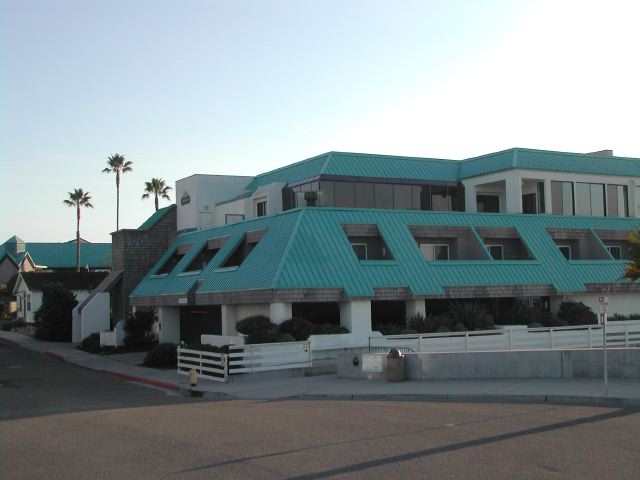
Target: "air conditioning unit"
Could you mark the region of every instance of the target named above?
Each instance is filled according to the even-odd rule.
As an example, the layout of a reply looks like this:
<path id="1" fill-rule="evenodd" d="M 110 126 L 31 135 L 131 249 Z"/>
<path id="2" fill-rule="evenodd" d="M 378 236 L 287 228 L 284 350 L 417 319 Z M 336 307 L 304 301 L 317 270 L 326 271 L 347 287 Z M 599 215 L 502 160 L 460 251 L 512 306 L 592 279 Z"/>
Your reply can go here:
<path id="1" fill-rule="evenodd" d="M 305 207 L 311 207 L 324 206 L 323 199 L 323 191 L 307 191 L 303 192 L 296 192 L 296 208 Z"/>

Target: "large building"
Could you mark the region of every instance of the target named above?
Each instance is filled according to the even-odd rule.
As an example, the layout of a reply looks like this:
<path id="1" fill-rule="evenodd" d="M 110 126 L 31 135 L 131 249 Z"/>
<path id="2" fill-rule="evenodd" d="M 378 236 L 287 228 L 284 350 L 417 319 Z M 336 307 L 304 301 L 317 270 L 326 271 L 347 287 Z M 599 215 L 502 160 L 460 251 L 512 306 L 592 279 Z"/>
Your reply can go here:
<path id="1" fill-rule="evenodd" d="M 159 306 L 162 341 L 198 341 L 200 333 L 234 335 L 236 322 L 249 315 L 264 314 L 279 322 L 296 315 L 317 322 L 340 322 L 355 338 L 366 339 L 375 324 L 414 313 L 440 312 L 451 299 L 481 299 L 489 304 L 495 317 L 504 316 L 514 301 L 525 301 L 553 310 L 567 296 L 596 308 L 599 295 L 608 294 L 612 313 L 640 313 L 640 285 L 624 280 L 624 266 L 628 261 L 627 233 L 640 226 L 640 159 L 615 157 L 609 150 L 586 155 L 516 148 L 462 161 L 332 152 L 253 177 L 195 175 L 176 182 L 178 238 L 133 291 L 129 300 L 133 306 L 152 305 Z"/>

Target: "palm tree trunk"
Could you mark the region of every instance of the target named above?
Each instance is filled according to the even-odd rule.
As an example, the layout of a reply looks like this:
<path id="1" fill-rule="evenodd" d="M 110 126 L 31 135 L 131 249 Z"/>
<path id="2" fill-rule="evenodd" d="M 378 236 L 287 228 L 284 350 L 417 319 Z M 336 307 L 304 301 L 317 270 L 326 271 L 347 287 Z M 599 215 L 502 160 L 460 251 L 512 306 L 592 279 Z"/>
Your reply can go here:
<path id="1" fill-rule="evenodd" d="M 80 207 L 78 204 L 77 209 L 77 222 L 76 243 L 76 272 L 80 272 L 80 232 L 79 228 L 80 222 Z"/>
<path id="2" fill-rule="evenodd" d="M 117 198 L 117 207 L 116 226 L 116 230 L 119 230 L 119 187 L 120 181 L 119 172 L 116 172 L 116 178 Z"/>
<path id="3" fill-rule="evenodd" d="M 157 191 L 155 194 L 155 210 L 158 211 L 159 207 L 159 203 Z"/>

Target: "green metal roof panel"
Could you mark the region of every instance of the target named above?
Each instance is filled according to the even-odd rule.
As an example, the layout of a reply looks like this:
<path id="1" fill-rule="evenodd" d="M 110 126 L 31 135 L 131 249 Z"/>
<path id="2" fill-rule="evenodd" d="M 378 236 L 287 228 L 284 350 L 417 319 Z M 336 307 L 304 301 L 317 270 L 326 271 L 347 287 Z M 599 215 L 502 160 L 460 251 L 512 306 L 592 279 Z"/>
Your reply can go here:
<path id="1" fill-rule="evenodd" d="M 552 285 L 559 293 L 585 291 L 585 283 L 613 283 L 624 275 L 624 262 L 614 261 L 569 262 L 565 259 L 545 229 L 549 228 L 629 230 L 640 227 L 640 219 L 572 217 L 544 215 L 519 215 L 353 209 L 307 208 L 288 211 L 281 214 L 183 235 L 157 264 L 161 266 L 178 244 L 195 243 L 193 247 L 171 274 L 161 277 L 147 276 L 135 290 L 132 296 L 143 296 L 173 293 L 186 294 L 198 278 L 202 282 L 195 293 L 261 289 L 321 288 L 342 288 L 347 296 L 372 296 L 376 287 L 407 287 L 416 295 L 441 295 L 446 287 L 498 285 Z M 533 256 L 534 260 L 512 261 L 496 261 L 490 260 L 429 262 L 424 259 L 409 229 L 409 225 L 489 227 L 514 227 Z M 352 223 L 375 224 L 394 257 L 391 261 L 358 261 L 341 226 Z M 197 275 L 182 276 L 178 274 L 200 250 L 208 238 L 232 236 L 203 272 Z M 218 269 L 246 232 L 266 228 L 267 232 L 246 260 L 236 269 Z"/>
<path id="2" fill-rule="evenodd" d="M 138 230 L 146 230 L 150 228 L 154 225 L 167 213 L 175 206 L 173 205 L 166 206 L 168 207 L 161 208 L 156 211 L 144 222 L 138 228 Z"/>
<path id="3" fill-rule="evenodd" d="M 640 177 L 640 159 L 634 158 L 558 152 L 517 148 L 460 161 L 459 178 L 465 178 L 487 174 L 514 168 L 533 170 L 554 171 L 589 174 Z"/>
<path id="4" fill-rule="evenodd" d="M 26 243 L 26 250 L 37 265 L 44 265 L 50 268 L 74 268 L 76 265 L 76 245 L 74 241 L 73 243 Z M 109 268 L 111 264 L 111 243 L 91 243 L 87 242 L 80 244 L 80 258 L 81 268 L 87 265 L 91 268 Z"/>

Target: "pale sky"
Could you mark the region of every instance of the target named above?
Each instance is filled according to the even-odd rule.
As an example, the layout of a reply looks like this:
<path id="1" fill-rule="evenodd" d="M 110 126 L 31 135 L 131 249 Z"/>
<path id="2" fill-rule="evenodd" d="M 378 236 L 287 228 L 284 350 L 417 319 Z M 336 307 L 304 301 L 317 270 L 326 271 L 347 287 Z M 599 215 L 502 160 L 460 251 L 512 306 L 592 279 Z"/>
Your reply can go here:
<path id="1" fill-rule="evenodd" d="M 153 200 L 141 201 L 145 181 L 159 176 L 175 187 L 175 180 L 197 173 L 253 175 L 332 150 L 460 159 L 517 146 L 575 152 L 613 149 L 615 155 L 640 157 L 640 54 L 640 2 L 538 1 L 219 1 L 192 0 L 172 1 L 2 0 L 0 4 L 1 87 L 0 243 L 15 234 L 28 242 L 65 241 L 75 237 L 75 212 L 61 203 L 69 191 L 79 187 L 91 192 L 95 209 L 82 211 L 81 235 L 91 242 L 108 242 L 115 227 L 115 176 L 101 174 L 108 156 L 119 152 L 134 163 L 134 170 L 122 178 L 120 226 L 135 229 L 154 211 Z"/>

